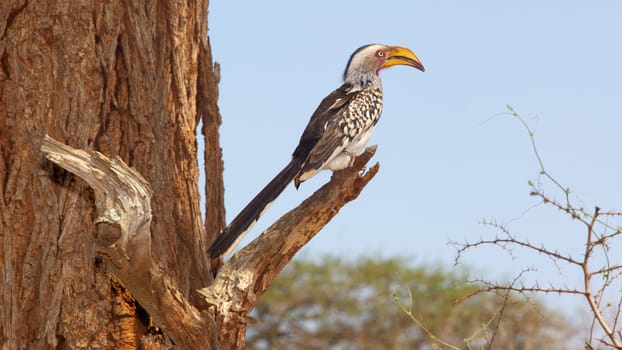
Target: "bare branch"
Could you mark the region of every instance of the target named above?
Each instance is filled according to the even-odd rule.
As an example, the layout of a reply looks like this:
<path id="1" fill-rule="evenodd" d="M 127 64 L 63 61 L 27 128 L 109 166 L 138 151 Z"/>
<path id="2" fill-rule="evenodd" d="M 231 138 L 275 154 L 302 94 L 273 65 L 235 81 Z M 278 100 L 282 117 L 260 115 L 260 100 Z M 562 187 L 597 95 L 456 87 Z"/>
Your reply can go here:
<path id="1" fill-rule="evenodd" d="M 525 293 L 539 293 L 552 294 L 550 293 L 559 294 L 572 294 L 585 295 L 584 291 L 576 289 L 560 288 L 556 288 L 552 287 L 548 288 L 544 288 L 536 286 L 532 286 L 528 287 L 524 286 L 517 287 L 513 286 L 508 286 L 489 284 L 484 288 L 479 291 L 494 292 L 504 292 L 511 291 L 516 292 L 522 295 L 525 295 Z"/>
<path id="2" fill-rule="evenodd" d="M 379 164 L 375 165 L 362 175 L 362 170 L 375 152 L 376 146 L 366 148 L 365 152 L 357 158 L 353 167 L 334 173 L 330 182 L 322 187 L 300 205 L 283 216 L 247 246 L 237 253 L 221 267 L 212 285 L 199 291 L 208 303 L 215 306 L 224 317 L 221 321 L 226 323 L 234 319 L 244 319 L 255 305 L 255 301 L 266 289 L 279 272 L 307 242 L 329 222 L 345 204 L 357 197 L 379 169 Z M 224 336 L 241 338 L 241 334 Z"/>
<path id="3" fill-rule="evenodd" d="M 570 202 L 564 205 L 553 199 L 547 196 L 544 192 L 535 189 L 529 194 L 532 196 L 541 198 L 545 204 L 549 204 L 562 211 L 570 215 L 574 219 L 578 220 L 586 225 L 589 225 L 589 222 L 584 219 L 580 214 L 587 214 L 580 208 L 574 208 Z"/>
<path id="4" fill-rule="evenodd" d="M 613 284 L 614 280 L 618 279 L 622 275 L 622 271 L 619 270 L 622 269 L 622 265 L 616 265 L 607 268 L 603 268 L 603 269 L 591 272 L 591 275 L 594 276 L 601 275 L 602 273 L 606 285 L 610 285 Z"/>
<path id="5" fill-rule="evenodd" d="M 460 248 L 458 250 L 458 256 L 462 254 L 467 250 L 473 248 L 484 245 L 495 245 L 500 247 L 507 251 L 509 250 L 505 245 L 514 245 L 526 248 L 548 256 L 557 259 L 576 265 L 581 266 L 582 262 L 576 260 L 569 256 L 566 256 L 556 251 L 547 250 L 544 246 L 536 246 L 528 242 L 521 241 L 514 238 L 497 238 L 489 240 L 482 239 L 473 243 L 468 242 L 460 244 Z"/>
<path id="6" fill-rule="evenodd" d="M 492 334 L 487 348 L 489 350 L 493 349 L 493 344 L 500 324 L 507 305 L 510 297 L 511 290 L 508 290 L 504 293 L 502 305 L 498 313 L 494 327 L 492 329 Z M 511 287 L 515 285 L 526 271 L 525 270 L 515 277 L 515 279 L 508 285 Z"/>

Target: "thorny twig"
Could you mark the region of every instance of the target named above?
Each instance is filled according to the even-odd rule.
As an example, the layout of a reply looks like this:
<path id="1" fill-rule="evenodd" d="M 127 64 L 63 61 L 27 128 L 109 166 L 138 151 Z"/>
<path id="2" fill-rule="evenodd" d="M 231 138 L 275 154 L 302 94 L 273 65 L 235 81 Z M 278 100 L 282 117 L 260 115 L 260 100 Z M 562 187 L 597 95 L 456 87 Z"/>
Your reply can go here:
<path id="1" fill-rule="evenodd" d="M 540 167 L 539 176 L 543 176 L 564 193 L 565 203 L 558 202 L 545 193 L 540 184 L 536 186 L 532 181 L 528 182 L 532 188 L 531 195 L 540 198 L 544 204 L 551 205 L 583 224 L 585 228 L 584 251 L 582 259 L 573 258 L 570 254 L 546 247 L 542 244 L 534 244 L 511 233 L 508 228 L 495 222 L 486 221 L 482 222 L 501 231 L 504 237 L 497 236 L 493 239 L 481 239 L 475 242 L 453 243 L 457 248 L 456 263 L 469 250 L 483 246 L 494 246 L 502 249 L 512 256 L 512 247 L 519 248 L 549 257 L 557 267 L 557 262 L 565 262 L 577 268 L 583 278 L 581 288 L 571 288 L 567 286 L 556 286 L 552 284 L 548 287 L 541 287 L 538 283 L 528 286 L 523 285 L 520 281 L 524 273 L 534 269 L 525 269 L 509 284 L 480 280 L 470 281 L 481 285 L 480 291 L 493 292 L 515 292 L 526 296 L 526 293 L 580 295 L 584 297 L 593 316 L 592 330 L 586 348 L 590 349 L 596 324 L 604 335 L 598 340 L 601 344 L 618 349 L 622 349 L 621 329 L 617 327 L 622 309 L 622 294 L 618 298 L 617 310 L 610 321 L 603 313 L 604 294 L 622 274 L 622 261 L 612 262 L 609 252 L 612 241 L 622 235 L 622 227 L 608 223 L 610 219 L 622 216 L 622 212 L 610 211 L 603 211 L 597 206 L 592 213 L 583 208 L 574 206 L 570 197 L 570 189 L 564 186 L 546 170 L 535 141 L 534 133 L 528 125 L 511 106 L 506 106 L 511 114 L 524 126 L 530 137 L 532 148 Z M 595 276 L 604 278 L 594 294 L 592 290 Z M 605 261 L 605 266 L 591 267 L 599 259 Z M 597 253 L 597 247 L 602 247 L 601 254 Z M 611 304 L 605 303 L 605 308 Z"/>

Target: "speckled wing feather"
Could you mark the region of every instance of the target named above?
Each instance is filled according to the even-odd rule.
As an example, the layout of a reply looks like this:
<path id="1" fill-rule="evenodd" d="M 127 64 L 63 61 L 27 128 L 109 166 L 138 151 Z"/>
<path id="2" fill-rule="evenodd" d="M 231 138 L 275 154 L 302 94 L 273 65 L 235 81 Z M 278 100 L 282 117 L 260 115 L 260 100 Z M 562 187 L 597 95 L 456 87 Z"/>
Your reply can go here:
<path id="1" fill-rule="evenodd" d="M 308 171 L 315 171 L 320 170 L 329 159 L 342 152 L 345 148 L 344 132 L 340 126 L 340 116 L 336 115 L 335 118 L 327 122 L 325 131 L 324 131 L 307 158 L 300 172 L 302 174 Z M 336 114 L 343 114 L 345 110 L 339 110 Z"/>
<path id="2" fill-rule="evenodd" d="M 299 144 L 293 154 L 293 158 L 298 160 L 302 165 L 301 169 L 294 180 L 297 188 L 300 183 L 299 178 L 307 172 L 315 172 L 319 170 L 339 146 L 342 142 L 343 133 L 338 128 L 340 116 L 346 110 L 349 103 L 358 93 L 358 91 L 351 91 L 351 84 L 343 84 L 341 87 L 334 91 L 322 101 L 312 116 L 300 139 Z M 339 151 L 343 150 L 342 146 Z"/>
<path id="3" fill-rule="evenodd" d="M 301 161 L 305 161 L 311 151 L 326 129 L 328 122 L 347 105 L 352 98 L 354 94 L 349 92 L 351 84 L 344 84 L 324 98 L 311 117 L 301 137 L 298 145 L 293 153 L 293 157 Z"/>

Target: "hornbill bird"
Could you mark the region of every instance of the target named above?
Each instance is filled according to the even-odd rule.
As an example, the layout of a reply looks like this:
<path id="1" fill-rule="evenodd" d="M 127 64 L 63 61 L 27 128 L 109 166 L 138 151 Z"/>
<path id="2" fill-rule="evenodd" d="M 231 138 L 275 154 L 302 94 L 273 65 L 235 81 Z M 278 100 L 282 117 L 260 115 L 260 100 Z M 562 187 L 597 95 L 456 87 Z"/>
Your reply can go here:
<path id="1" fill-rule="evenodd" d="M 344 72 L 344 83 L 323 100 L 311 117 L 304 131 L 289 163 L 268 183 L 221 233 L 209 250 L 210 257 L 216 258 L 232 251 L 241 238 L 257 221 L 262 214 L 293 179 L 296 189 L 304 181 L 310 178 L 323 169 L 340 170 L 350 166 L 371 137 L 382 110 L 382 88 L 379 73 L 382 69 L 397 65 L 406 65 L 424 71 L 423 65 L 412 51 L 404 47 L 373 44 L 360 47 L 352 54 Z"/>

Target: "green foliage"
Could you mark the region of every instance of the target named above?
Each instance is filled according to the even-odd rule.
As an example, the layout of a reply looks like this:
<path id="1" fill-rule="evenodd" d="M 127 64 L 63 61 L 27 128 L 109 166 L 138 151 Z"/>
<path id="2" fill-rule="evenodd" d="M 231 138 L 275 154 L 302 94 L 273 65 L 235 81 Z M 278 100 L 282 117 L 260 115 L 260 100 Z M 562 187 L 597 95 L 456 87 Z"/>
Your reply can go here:
<path id="1" fill-rule="evenodd" d="M 496 320 L 506 300 L 504 313 L 494 338 L 495 349 L 519 349 L 566 348 L 563 335 L 567 328 L 561 317 L 537 304 L 529 304 L 517 298 L 507 298 L 493 294 L 476 293 L 476 286 L 465 284 L 467 273 L 426 266 L 412 267 L 404 258 L 361 258 L 356 261 L 347 261 L 333 257 L 325 257 L 318 261 L 295 260 L 283 271 L 257 305 L 253 315 L 261 323 L 249 327 L 247 345 L 249 349 L 438 349 L 447 347 L 431 338 L 429 334 L 464 349 L 467 337 L 469 346 L 477 347 L 486 345 L 492 338 L 492 325 L 497 325 Z M 400 308 L 401 300 L 407 300 L 411 317 Z M 396 296 L 400 303 L 395 302 Z"/>

